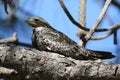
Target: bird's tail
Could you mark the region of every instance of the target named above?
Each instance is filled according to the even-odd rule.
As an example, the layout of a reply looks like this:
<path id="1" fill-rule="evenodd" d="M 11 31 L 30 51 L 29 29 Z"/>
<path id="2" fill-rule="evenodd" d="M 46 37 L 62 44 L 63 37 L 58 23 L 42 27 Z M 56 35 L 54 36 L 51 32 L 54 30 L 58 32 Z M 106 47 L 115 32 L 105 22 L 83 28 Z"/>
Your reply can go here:
<path id="1" fill-rule="evenodd" d="M 115 55 L 114 55 L 110 52 L 103 51 L 99 51 L 89 50 L 91 52 L 91 56 L 99 59 L 110 59 L 115 57 Z"/>

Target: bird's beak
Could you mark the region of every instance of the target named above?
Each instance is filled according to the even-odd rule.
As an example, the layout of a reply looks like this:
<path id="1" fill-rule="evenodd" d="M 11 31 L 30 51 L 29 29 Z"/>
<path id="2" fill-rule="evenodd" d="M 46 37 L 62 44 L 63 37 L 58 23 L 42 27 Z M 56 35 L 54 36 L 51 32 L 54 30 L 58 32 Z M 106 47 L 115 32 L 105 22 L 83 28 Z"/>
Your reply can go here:
<path id="1" fill-rule="evenodd" d="M 33 22 L 29 19 L 26 19 L 25 21 L 33 30 L 33 27 L 31 23 Z"/>

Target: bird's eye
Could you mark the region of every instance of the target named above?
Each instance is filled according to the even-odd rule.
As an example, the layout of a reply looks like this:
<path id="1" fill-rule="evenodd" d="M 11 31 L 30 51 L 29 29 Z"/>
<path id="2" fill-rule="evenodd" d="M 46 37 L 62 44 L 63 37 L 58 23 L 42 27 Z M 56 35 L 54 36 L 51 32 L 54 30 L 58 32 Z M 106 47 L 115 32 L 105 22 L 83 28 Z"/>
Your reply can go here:
<path id="1" fill-rule="evenodd" d="M 34 21 L 39 21 L 39 19 L 34 19 Z"/>

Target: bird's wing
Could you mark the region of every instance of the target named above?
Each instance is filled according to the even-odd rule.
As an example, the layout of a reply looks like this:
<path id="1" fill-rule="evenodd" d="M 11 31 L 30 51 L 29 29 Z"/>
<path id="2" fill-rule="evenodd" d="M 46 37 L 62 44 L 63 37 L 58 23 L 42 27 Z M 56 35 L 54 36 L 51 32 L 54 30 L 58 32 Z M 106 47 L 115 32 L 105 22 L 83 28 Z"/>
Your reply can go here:
<path id="1" fill-rule="evenodd" d="M 36 42 L 38 43 L 36 44 L 41 44 L 41 43 L 43 44 L 38 46 L 40 47 L 41 46 L 45 47 L 44 48 L 45 51 L 46 49 L 50 51 L 59 53 L 63 54 L 64 52 L 64 55 L 68 56 L 66 55 L 75 55 L 75 53 L 79 51 L 76 51 L 79 49 L 76 42 L 73 41 L 64 34 L 58 31 L 52 30 L 45 30 L 42 32 L 43 31 L 36 32 L 40 34 L 39 35 L 35 35 L 39 38 Z"/>

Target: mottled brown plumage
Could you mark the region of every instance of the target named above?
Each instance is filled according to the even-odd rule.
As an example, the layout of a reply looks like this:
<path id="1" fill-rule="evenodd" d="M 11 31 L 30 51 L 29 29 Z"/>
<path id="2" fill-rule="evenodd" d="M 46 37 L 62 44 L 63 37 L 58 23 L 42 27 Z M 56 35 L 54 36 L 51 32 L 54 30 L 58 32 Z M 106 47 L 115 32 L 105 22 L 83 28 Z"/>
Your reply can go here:
<path id="1" fill-rule="evenodd" d="M 115 57 L 115 56 L 110 53 L 111 52 L 97 51 L 89 50 L 82 47 L 78 46 L 76 42 L 75 42 L 69 38 L 64 34 L 58 31 L 53 28 L 43 19 L 39 17 L 31 17 L 26 20 L 28 24 L 32 27 L 33 30 L 32 43 L 34 47 L 40 50 L 55 52 L 61 54 L 65 56 L 71 57 L 77 59 L 84 59 L 82 60 L 91 59 L 107 59 Z"/>

